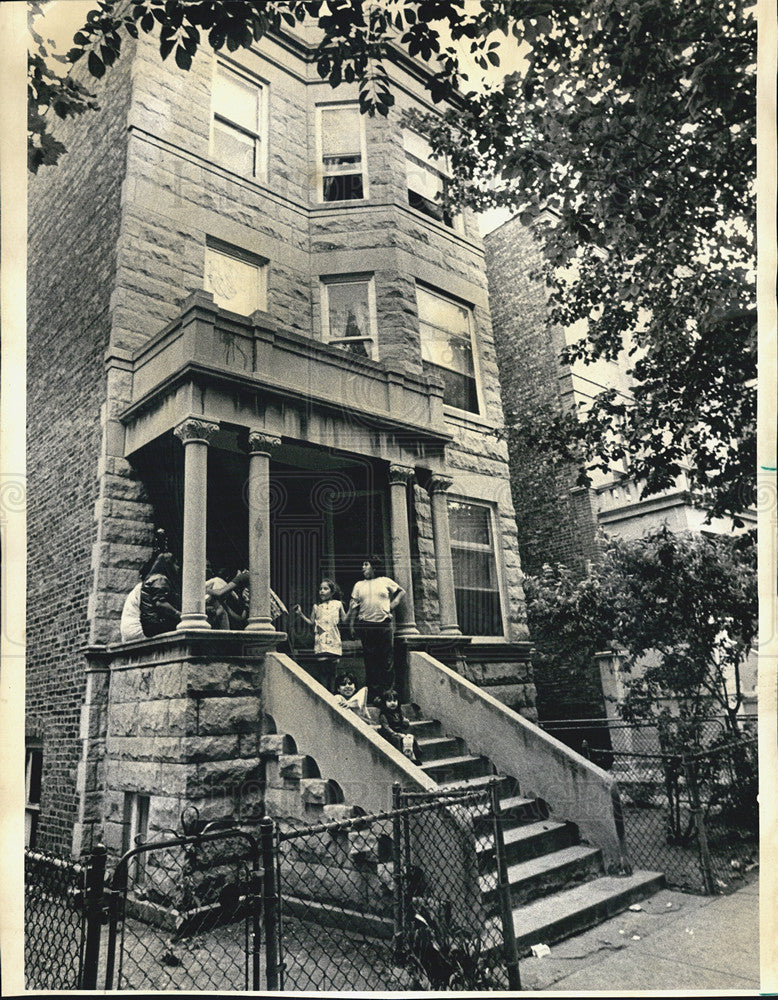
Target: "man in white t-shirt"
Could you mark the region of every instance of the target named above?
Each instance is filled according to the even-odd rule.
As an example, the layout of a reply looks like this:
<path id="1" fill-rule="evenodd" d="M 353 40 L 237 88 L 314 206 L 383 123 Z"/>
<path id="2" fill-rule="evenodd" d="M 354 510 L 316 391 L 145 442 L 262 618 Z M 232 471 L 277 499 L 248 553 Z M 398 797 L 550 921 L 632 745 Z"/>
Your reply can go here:
<path id="1" fill-rule="evenodd" d="M 353 588 L 347 620 L 351 628 L 352 637 L 356 634 L 361 641 L 365 665 L 365 679 L 368 690 L 368 700 L 370 704 L 385 692 L 395 686 L 393 655 L 392 613 L 405 595 L 404 589 L 391 579 L 383 575 L 381 560 L 372 555 L 362 566 L 363 580 L 357 582 Z"/>

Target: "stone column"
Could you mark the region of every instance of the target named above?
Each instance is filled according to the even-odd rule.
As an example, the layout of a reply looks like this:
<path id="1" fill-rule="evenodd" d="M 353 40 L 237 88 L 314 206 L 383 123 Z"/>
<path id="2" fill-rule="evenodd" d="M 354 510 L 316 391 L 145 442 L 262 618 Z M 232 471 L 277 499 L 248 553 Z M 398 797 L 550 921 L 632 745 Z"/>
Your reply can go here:
<path id="1" fill-rule="evenodd" d="M 413 468 L 397 465 L 390 465 L 389 470 L 393 577 L 406 593 L 405 599 L 397 606 L 395 617 L 397 634 L 401 636 L 418 634 L 415 618 L 411 564 L 410 539 L 407 511 L 407 488 L 413 476 Z"/>
<path id="2" fill-rule="evenodd" d="M 207 520 L 207 464 L 208 444 L 219 429 L 219 424 L 201 418 L 191 417 L 181 422 L 173 431 L 184 445 L 184 497 L 181 620 L 177 626 L 178 630 L 191 629 L 210 629 L 205 610 L 206 542 Z"/>
<path id="3" fill-rule="evenodd" d="M 450 477 L 433 472 L 427 484 L 427 489 L 430 495 L 433 536 L 438 591 L 441 632 L 445 634 L 462 634 L 458 625 L 449 527 L 449 520 L 446 493 L 453 481 Z"/>
<path id="4" fill-rule="evenodd" d="M 280 437 L 260 431 L 250 431 L 249 436 L 249 487 L 248 504 L 250 596 L 249 616 L 245 630 L 255 632 L 275 632 L 270 604 L 270 571 L 269 466 L 271 453 L 281 445 Z"/>

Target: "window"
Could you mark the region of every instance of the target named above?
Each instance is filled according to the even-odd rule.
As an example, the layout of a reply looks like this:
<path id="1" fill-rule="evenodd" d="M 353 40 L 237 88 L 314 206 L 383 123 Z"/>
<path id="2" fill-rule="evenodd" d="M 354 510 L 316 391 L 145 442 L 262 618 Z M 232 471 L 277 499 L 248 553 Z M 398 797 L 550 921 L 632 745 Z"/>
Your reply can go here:
<path id="1" fill-rule="evenodd" d="M 417 285 L 417 301 L 420 329 L 422 359 L 424 370 L 433 372 L 442 377 L 444 384 L 443 400 L 445 404 L 464 411 L 479 413 L 477 386 L 472 346 L 472 311 L 467 307 Z"/>
<path id="2" fill-rule="evenodd" d="M 213 116 L 212 149 L 214 159 L 234 172 L 247 177 L 261 176 L 261 152 L 262 101 L 263 87 L 222 64 L 217 64 L 213 95 Z"/>
<path id="3" fill-rule="evenodd" d="M 215 303 L 222 308 L 227 309 L 245 316 L 251 315 L 255 310 L 266 310 L 267 305 L 266 282 L 267 271 L 266 262 L 245 251 L 209 239 L 205 253 L 205 271 L 204 288 L 213 294 Z"/>
<path id="4" fill-rule="evenodd" d="M 344 279 L 330 279 L 322 281 L 322 299 L 323 333 L 325 341 L 364 357 L 374 357 L 376 340 L 375 331 L 375 304 L 374 283 L 372 277 L 355 277 Z"/>
<path id="5" fill-rule="evenodd" d="M 487 505 L 448 499 L 451 547 L 457 612 L 459 626 L 464 634 L 480 636 L 502 636 L 504 632 L 492 519 L 492 509 Z"/>
<path id="6" fill-rule="evenodd" d="M 364 144 L 363 120 L 357 105 L 341 105 L 318 108 L 318 134 L 320 145 L 321 185 L 320 198 L 325 202 L 362 199 L 367 197 L 367 179 L 365 169 L 366 158 Z"/>
<path id="7" fill-rule="evenodd" d="M 447 161 L 445 157 L 433 159 L 431 146 L 424 137 L 411 131 L 405 130 L 404 138 L 409 205 L 452 228 L 461 229 L 461 215 L 454 216 L 445 208 L 441 201 L 446 192 L 448 181 Z"/>
<path id="8" fill-rule="evenodd" d="M 40 808 L 42 781 L 42 749 L 40 745 L 28 743 L 26 747 L 25 776 L 26 801 L 25 810 L 25 845 L 30 848 L 35 847 Z"/>

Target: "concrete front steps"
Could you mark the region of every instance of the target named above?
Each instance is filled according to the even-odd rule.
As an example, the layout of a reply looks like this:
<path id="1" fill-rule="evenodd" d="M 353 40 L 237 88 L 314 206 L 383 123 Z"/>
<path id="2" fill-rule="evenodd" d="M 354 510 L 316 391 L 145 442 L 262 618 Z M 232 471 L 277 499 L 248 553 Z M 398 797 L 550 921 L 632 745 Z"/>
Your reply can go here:
<path id="1" fill-rule="evenodd" d="M 520 956 L 528 954 L 533 945 L 555 943 L 597 924 L 658 891 L 664 884 L 663 873 L 639 870 L 629 875 L 607 875 L 600 849 L 581 843 L 577 828 L 573 823 L 551 821 L 545 804 L 539 800 L 522 796 L 513 779 L 502 777 L 498 786 L 516 940 Z M 461 738 L 443 733 L 437 721 L 421 717 L 412 705 L 404 708 L 420 750 L 421 768 L 444 789 L 487 787 L 495 778 L 495 770 L 487 757 L 471 754 Z M 499 922 L 499 906 L 491 815 L 487 806 L 472 807 L 483 903 L 493 922 Z"/>

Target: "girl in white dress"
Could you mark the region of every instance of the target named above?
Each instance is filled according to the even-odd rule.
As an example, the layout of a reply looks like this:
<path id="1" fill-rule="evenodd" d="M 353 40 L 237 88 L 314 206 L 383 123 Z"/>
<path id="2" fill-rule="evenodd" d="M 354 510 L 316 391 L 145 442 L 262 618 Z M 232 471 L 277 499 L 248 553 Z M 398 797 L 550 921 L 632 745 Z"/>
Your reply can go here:
<path id="1" fill-rule="evenodd" d="M 341 593 L 335 582 L 330 579 L 323 579 L 319 591 L 320 603 L 314 604 L 310 618 L 303 613 L 299 603 L 292 609 L 304 621 L 314 628 L 314 656 L 323 669 L 327 679 L 322 681 L 329 688 L 340 661 L 342 653 L 342 644 L 339 626 L 346 621 L 345 609 L 340 599 Z"/>

